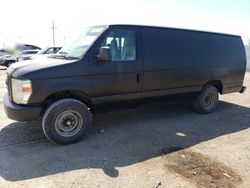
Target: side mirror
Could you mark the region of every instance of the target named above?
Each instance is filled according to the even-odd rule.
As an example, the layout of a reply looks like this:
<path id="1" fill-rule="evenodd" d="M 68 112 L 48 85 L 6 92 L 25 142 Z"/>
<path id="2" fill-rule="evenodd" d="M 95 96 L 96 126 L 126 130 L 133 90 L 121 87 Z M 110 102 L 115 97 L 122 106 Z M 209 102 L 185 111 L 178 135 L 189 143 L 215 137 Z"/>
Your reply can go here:
<path id="1" fill-rule="evenodd" d="M 99 55 L 97 55 L 97 62 L 108 62 L 112 61 L 111 54 L 111 52 L 110 47 L 106 46 L 105 47 L 101 47 L 99 51 Z"/>

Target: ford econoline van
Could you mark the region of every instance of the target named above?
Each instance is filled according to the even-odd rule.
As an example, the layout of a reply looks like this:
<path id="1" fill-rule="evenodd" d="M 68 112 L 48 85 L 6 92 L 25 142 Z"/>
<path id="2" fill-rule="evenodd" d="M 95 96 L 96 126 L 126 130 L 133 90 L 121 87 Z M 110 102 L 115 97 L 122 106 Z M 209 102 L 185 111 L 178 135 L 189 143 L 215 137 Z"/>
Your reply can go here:
<path id="1" fill-rule="evenodd" d="M 44 133 L 51 142 L 59 144 L 67 144 L 77 141 L 90 129 L 92 122 L 92 113 L 95 113 L 98 106 L 108 106 L 112 104 L 118 104 L 143 101 L 147 99 L 157 100 L 172 95 L 193 93 L 194 97 L 192 102 L 196 111 L 203 114 L 213 112 L 218 105 L 219 95 L 236 92 L 243 93 L 246 88 L 243 83 L 246 67 L 246 56 L 241 37 L 233 35 L 181 29 L 134 25 L 110 25 L 106 26 L 95 26 L 84 29 L 82 34 L 70 45 L 62 49 L 56 54 L 46 58 L 39 58 L 25 62 L 15 63 L 7 69 L 7 82 L 8 92 L 4 98 L 5 112 L 9 118 L 19 121 L 41 120 Z"/>

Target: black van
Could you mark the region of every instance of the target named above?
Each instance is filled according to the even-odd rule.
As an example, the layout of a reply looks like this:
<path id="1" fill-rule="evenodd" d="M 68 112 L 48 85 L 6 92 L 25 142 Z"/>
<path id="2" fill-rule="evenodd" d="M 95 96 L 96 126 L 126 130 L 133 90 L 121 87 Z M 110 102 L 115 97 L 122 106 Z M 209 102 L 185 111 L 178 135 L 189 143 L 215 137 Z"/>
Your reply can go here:
<path id="1" fill-rule="evenodd" d="M 7 70 L 7 80 L 8 94 L 4 96 L 5 112 L 9 118 L 20 121 L 42 120 L 43 131 L 48 139 L 54 143 L 65 144 L 75 142 L 88 131 L 92 123 L 92 113 L 95 113 L 98 106 L 105 106 L 130 102 L 136 102 L 148 99 L 156 100 L 165 96 L 187 93 L 194 93 L 195 97 L 193 101 L 194 109 L 200 113 L 210 113 L 215 109 L 218 103 L 219 94 L 238 92 L 243 93 L 246 89 L 243 85 L 244 76 L 246 69 L 246 56 L 243 44 L 240 36 L 207 32 L 169 28 L 145 26 L 125 25 L 110 25 L 108 26 L 97 26 L 86 28 L 82 34 L 70 45 L 62 49 L 59 53 L 48 58 L 41 58 L 11 65 Z"/>

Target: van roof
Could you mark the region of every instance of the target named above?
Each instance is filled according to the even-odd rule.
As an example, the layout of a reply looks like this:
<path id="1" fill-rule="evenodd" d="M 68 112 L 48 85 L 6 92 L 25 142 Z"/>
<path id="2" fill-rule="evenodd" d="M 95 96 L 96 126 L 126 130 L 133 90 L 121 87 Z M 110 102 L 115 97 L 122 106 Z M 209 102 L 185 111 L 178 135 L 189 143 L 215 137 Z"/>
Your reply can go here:
<path id="1" fill-rule="evenodd" d="M 171 27 L 159 26 L 143 25 L 126 24 L 110 24 L 105 26 L 108 26 L 106 27 L 118 26 L 122 26 L 135 27 L 139 27 L 154 28 L 169 29 L 176 30 L 180 30 L 194 32 L 208 33 L 211 34 L 224 35 L 228 36 L 241 37 L 240 35 L 231 34 L 227 33 L 213 32 L 211 31 L 197 30 L 182 28 L 175 28 Z"/>

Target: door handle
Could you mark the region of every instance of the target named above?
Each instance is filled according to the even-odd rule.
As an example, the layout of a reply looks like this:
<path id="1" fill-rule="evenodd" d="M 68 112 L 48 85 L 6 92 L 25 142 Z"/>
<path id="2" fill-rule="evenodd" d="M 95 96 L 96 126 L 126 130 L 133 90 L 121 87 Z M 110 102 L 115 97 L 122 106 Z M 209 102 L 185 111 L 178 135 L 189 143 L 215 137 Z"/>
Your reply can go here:
<path id="1" fill-rule="evenodd" d="M 136 77 L 137 81 L 137 83 L 141 83 L 141 74 L 139 72 Z"/>

